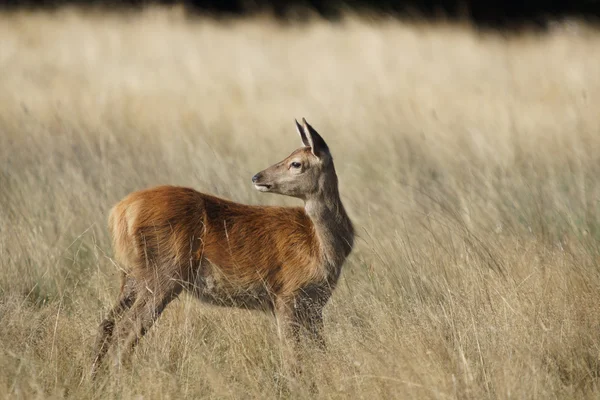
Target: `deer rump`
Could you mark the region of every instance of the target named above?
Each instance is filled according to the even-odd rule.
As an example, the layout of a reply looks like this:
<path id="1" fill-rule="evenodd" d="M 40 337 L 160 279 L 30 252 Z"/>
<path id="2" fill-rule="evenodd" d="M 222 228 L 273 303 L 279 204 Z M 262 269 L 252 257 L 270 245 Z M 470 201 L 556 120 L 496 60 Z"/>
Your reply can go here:
<path id="1" fill-rule="evenodd" d="M 113 208 L 108 220 L 117 261 L 136 282 L 151 293 L 174 280 L 191 293 L 204 302 L 216 305 L 252 309 L 272 309 L 274 297 L 293 297 L 298 290 L 326 281 L 326 275 L 317 262 L 319 247 L 311 221 L 302 207 L 248 206 L 201 193 L 189 188 L 163 186 L 131 194 Z"/>

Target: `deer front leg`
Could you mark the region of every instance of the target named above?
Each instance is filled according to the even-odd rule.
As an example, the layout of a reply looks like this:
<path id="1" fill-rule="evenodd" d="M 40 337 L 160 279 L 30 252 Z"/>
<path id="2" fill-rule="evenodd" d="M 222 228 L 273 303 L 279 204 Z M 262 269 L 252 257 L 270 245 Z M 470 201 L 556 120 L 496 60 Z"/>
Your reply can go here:
<path id="1" fill-rule="evenodd" d="M 312 287 L 304 290 L 297 296 L 294 309 L 295 317 L 303 331 L 304 335 L 311 340 L 311 344 L 316 346 L 320 351 L 326 351 L 326 343 L 324 337 L 323 308 L 331 296 L 331 292 L 328 288 L 318 287 Z"/>
<path id="2" fill-rule="evenodd" d="M 296 376 L 300 372 L 299 365 L 300 323 L 294 310 L 294 303 L 293 299 L 276 299 L 274 307 L 274 313 L 276 318 L 278 335 L 281 343 L 283 363 L 285 371 L 292 376 Z"/>
<path id="3" fill-rule="evenodd" d="M 324 337 L 324 326 L 322 312 L 322 308 L 315 306 L 310 306 L 305 308 L 296 310 L 297 317 L 296 317 L 305 333 L 310 340 L 319 350 L 324 351 L 326 350 L 326 343 Z"/>

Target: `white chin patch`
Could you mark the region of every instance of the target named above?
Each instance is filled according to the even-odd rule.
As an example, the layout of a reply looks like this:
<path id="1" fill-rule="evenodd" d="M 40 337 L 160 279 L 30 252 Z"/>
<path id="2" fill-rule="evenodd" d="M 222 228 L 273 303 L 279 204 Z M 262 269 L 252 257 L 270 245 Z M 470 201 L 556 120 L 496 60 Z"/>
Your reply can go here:
<path id="1" fill-rule="evenodd" d="M 269 187 L 268 186 L 260 185 L 254 185 L 257 190 L 262 192 L 266 192 L 269 191 Z"/>

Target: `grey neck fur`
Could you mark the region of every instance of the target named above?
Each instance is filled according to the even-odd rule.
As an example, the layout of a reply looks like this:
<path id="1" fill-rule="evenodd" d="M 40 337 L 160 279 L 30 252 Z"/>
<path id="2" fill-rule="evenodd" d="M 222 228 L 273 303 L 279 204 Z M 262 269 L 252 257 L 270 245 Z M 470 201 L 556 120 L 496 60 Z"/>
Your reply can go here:
<path id="1" fill-rule="evenodd" d="M 324 173 L 319 183 L 319 189 L 317 193 L 306 198 L 305 203 L 305 211 L 312 221 L 315 228 L 316 233 L 321 249 L 324 263 L 329 272 L 334 272 L 336 279 L 340 268 L 352 249 L 354 241 L 354 229 L 352 223 L 345 210 L 339 195 L 338 186 L 338 179 L 332 164 L 330 170 Z"/>

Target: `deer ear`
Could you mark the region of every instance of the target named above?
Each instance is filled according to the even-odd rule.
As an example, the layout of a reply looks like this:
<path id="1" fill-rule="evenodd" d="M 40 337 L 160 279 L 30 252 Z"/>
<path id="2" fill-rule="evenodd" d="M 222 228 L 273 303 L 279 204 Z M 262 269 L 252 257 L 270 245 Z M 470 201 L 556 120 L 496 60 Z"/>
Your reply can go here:
<path id="1" fill-rule="evenodd" d="M 311 147 L 311 144 L 307 137 L 303 128 L 298 122 L 296 119 L 295 122 L 297 131 L 301 138 L 303 145 L 307 147 Z"/>
<path id="2" fill-rule="evenodd" d="M 315 156 L 320 158 L 322 156 L 330 154 L 329 149 L 325 141 L 313 127 L 307 123 L 307 121 L 303 118 L 302 120 L 303 124 L 303 128 L 305 135 L 309 142 L 312 152 Z"/>

